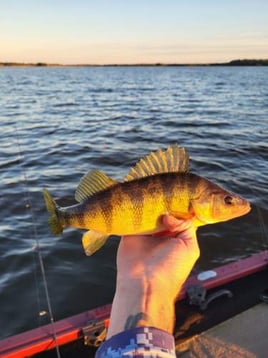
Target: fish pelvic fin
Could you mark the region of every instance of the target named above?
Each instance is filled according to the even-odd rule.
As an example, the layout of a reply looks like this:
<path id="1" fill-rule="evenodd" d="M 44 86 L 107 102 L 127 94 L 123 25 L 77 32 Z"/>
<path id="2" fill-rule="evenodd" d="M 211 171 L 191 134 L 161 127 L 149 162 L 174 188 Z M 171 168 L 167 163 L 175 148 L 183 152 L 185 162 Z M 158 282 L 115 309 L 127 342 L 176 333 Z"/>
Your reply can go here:
<path id="1" fill-rule="evenodd" d="M 85 232 L 82 238 L 82 243 L 85 253 L 87 256 L 91 256 L 92 255 L 102 247 L 106 242 L 109 236 L 109 235 L 102 234 L 91 230 L 86 232 Z"/>
<path id="2" fill-rule="evenodd" d="M 48 220 L 49 225 L 51 230 L 54 235 L 59 235 L 61 234 L 63 230 L 63 226 L 57 213 L 57 205 L 56 203 L 47 189 L 43 189 L 43 193 L 44 199 L 48 213 L 50 214 L 50 216 Z"/>

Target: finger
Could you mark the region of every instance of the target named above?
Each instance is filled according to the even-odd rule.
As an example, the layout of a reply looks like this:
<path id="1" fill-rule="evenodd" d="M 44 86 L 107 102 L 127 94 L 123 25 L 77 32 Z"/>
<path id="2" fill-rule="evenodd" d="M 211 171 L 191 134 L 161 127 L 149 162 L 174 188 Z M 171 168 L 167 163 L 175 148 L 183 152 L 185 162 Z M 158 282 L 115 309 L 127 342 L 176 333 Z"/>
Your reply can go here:
<path id="1" fill-rule="evenodd" d="M 162 221 L 163 224 L 169 231 L 174 232 L 181 232 L 191 228 L 193 225 L 191 221 L 192 220 L 184 220 L 178 219 L 171 215 L 167 214 L 165 214 L 164 216 L 163 214 Z"/>
<path id="2" fill-rule="evenodd" d="M 155 244 L 155 238 L 151 237 L 153 236 L 139 235 L 128 235 L 126 236 L 122 236 L 121 241 L 121 246 L 122 246 L 126 249 L 133 251 L 134 250 L 136 251 L 143 250 Z"/>

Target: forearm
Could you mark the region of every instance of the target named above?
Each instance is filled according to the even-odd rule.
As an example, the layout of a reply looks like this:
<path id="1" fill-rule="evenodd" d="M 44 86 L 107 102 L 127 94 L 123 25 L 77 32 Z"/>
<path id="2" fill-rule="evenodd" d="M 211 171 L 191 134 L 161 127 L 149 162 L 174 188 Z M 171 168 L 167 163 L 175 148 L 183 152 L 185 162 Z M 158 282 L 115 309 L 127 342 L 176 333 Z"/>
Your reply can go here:
<path id="1" fill-rule="evenodd" d="M 132 356 L 137 355 L 147 357 L 176 357 L 174 339 L 172 334 L 175 318 L 174 301 L 199 255 L 199 248 L 196 240 L 195 229 L 191 222 L 180 222 L 170 216 L 165 216 L 164 224 L 170 232 L 174 232 L 172 237 L 156 238 L 152 236 L 134 236 L 122 237 L 118 250 L 117 261 L 117 280 L 116 291 L 112 307 L 109 327 L 106 341 L 97 352 L 96 358 L 101 358 L 109 356 Z"/>
<path id="2" fill-rule="evenodd" d="M 113 302 L 112 309 L 107 337 L 108 338 L 125 330 L 137 327 L 153 327 L 172 333 L 174 325 L 174 301 L 168 296 L 166 292 L 162 292 L 159 287 L 155 284 L 146 280 L 137 279 L 135 280 L 128 280 L 125 282 L 117 282 L 116 292 Z"/>

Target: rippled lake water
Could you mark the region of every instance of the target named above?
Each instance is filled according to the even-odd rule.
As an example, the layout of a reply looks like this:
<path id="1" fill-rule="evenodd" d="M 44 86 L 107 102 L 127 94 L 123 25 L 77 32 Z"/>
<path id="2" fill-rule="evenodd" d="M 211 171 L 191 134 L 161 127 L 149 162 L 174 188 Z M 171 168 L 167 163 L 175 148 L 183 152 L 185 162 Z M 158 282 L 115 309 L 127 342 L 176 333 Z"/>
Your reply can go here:
<path id="1" fill-rule="evenodd" d="M 50 297 L 55 320 L 110 302 L 113 298 L 116 271 L 115 262 L 118 238 L 110 238 L 105 247 L 91 257 L 85 257 L 81 244 L 81 230 L 67 229 L 61 237 L 52 237 L 47 224 L 47 216 L 42 196 L 42 188 L 47 187 L 56 197 L 70 200 L 82 175 L 90 169 L 99 168 L 116 179 L 122 179 L 139 158 L 153 150 L 175 143 L 186 147 L 191 157 L 192 170 L 249 199 L 253 204 L 253 210 L 247 216 L 225 223 L 207 226 L 198 230 L 201 253 L 196 269 L 205 269 L 246 256 L 267 246 L 268 206 L 268 67 L 84 67 L 78 68 L 0 68 L 0 121 L 1 125 L 0 146 L 1 193 L 0 250 L 0 316 L 1 326 L 0 337 L 11 335 L 48 322 L 47 306 L 38 257 L 37 242 L 43 258 Z M 261 229 L 259 215 L 260 211 L 266 232 Z"/>

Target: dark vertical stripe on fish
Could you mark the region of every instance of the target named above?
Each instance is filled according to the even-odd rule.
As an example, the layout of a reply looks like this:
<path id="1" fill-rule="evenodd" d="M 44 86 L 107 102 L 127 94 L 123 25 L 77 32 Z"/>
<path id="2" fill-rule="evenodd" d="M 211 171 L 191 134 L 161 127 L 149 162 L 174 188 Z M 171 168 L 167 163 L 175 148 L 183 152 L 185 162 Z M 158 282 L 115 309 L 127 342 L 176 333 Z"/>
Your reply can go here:
<path id="1" fill-rule="evenodd" d="M 132 209 L 133 215 L 133 225 L 135 230 L 139 228 L 142 222 L 144 203 L 144 195 L 139 181 L 137 181 L 134 185 L 133 181 L 131 185 L 124 183 L 121 187 L 122 194 L 127 196 L 129 200 L 131 203 L 133 210 Z"/>
<path id="2" fill-rule="evenodd" d="M 85 214 L 83 213 L 79 213 L 77 216 L 78 223 L 81 228 L 85 228 Z"/>
<path id="3" fill-rule="evenodd" d="M 189 195 L 192 196 L 195 194 L 197 188 L 201 178 L 196 175 L 191 173 L 185 175 L 187 178 L 188 183 L 188 187 Z"/>
<path id="4" fill-rule="evenodd" d="M 111 190 L 105 190 L 102 194 L 99 199 L 98 202 L 99 209 L 105 221 L 106 225 L 106 231 L 107 233 L 111 233 L 112 229 L 113 213 L 113 195 Z"/>
<path id="5" fill-rule="evenodd" d="M 161 185 L 161 188 L 163 193 L 163 197 L 166 209 L 169 213 L 171 211 L 171 207 L 172 201 L 177 184 L 177 176 L 176 176 L 172 174 L 168 175 L 168 174 L 164 176 L 163 175 L 162 180 L 159 181 Z"/>

